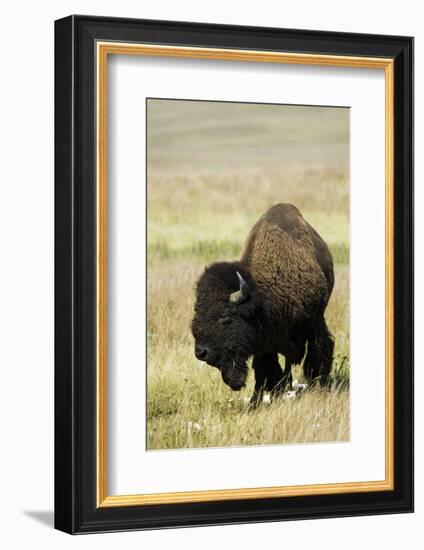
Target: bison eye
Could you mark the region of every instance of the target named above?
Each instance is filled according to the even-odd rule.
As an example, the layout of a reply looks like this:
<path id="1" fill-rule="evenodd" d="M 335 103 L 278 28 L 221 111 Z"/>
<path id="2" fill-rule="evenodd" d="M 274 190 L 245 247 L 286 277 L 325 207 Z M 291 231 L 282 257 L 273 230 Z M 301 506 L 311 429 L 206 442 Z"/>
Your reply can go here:
<path id="1" fill-rule="evenodd" d="M 222 317 L 224 318 L 220 318 L 219 321 L 220 324 L 225 326 L 230 324 L 232 323 L 232 319 L 229 317 Z"/>

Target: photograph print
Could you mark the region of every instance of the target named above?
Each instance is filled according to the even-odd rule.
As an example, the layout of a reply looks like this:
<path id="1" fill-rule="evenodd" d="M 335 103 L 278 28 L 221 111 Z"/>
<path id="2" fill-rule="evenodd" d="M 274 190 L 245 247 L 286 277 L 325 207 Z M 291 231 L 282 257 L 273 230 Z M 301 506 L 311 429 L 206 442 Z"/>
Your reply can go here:
<path id="1" fill-rule="evenodd" d="M 349 442 L 350 383 L 349 336 L 349 107 L 332 107 L 150 98 L 146 100 L 147 128 L 147 450 Z"/>

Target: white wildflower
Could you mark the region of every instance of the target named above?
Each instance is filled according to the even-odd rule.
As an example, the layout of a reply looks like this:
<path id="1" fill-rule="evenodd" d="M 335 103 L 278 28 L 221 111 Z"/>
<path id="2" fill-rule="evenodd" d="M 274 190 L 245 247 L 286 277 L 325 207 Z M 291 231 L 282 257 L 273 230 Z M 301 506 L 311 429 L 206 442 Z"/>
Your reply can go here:
<path id="1" fill-rule="evenodd" d="M 201 431 L 202 427 L 200 423 L 196 422 L 189 421 L 187 424 L 188 429 L 190 430 L 199 431 L 197 432 Z"/>
<path id="2" fill-rule="evenodd" d="M 308 384 L 300 384 L 297 379 L 295 379 L 292 384 L 292 388 L 295 392 L 299 392 L 299 393 L 306 390 L 308 388 Z"/>
<path id="3" fill-rule="evenodd" d="M 283 395 L 283 399 L 288 400 L 292 400 L 296 398 L 296 391 L 288 391 Z"/>

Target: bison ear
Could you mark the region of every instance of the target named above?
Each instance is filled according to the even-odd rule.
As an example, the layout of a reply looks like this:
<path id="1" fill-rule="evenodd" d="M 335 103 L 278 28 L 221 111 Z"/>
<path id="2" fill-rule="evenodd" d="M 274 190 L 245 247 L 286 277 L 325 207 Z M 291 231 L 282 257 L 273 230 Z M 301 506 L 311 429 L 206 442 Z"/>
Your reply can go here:
<path id="1" fill-rule="evenodd" d="M 241 304 L 249 298 L 248 285 L 246 281 L 238 271 L 236 271 L 237 276 L 239 283 L 239 290 L 236 291 L 230 294 L 230 298 L 229 299 L 231 303 L 237 304 Z"/>

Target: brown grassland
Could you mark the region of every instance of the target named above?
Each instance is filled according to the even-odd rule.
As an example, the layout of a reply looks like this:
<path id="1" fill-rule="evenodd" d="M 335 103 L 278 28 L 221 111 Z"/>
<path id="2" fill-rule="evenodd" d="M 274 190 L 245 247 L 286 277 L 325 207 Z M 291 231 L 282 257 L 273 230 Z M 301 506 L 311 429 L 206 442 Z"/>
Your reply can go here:
<path id="1" fill-rule="evenodd" d="M 230 104 L 222 103 L 148 100 L 148 278 L 147 449 L 163 449 L 341 441 L 349 439 L 349 248 L 348 109 Z M 243 242 L 253 224 L 269 207 L 278 202 L 294 203 L 330 246 L 335 264 L 335 287 L 325 316 L 336 342 L 330 392 L 312 387 L 295 399 L 279 398 L 253 412 L 248 412 L 246 402 L 253 390 L 253 373 L 249 374 L 247 387 L 236 393 L 223 384 L 219 371 L 196 361 L 190 327 L 193 311 L 195 282 L 206 265 L 215 261 L 238 259 Z M 303 383 L 301 366 L 295 368 L 294 378 Z"/>

